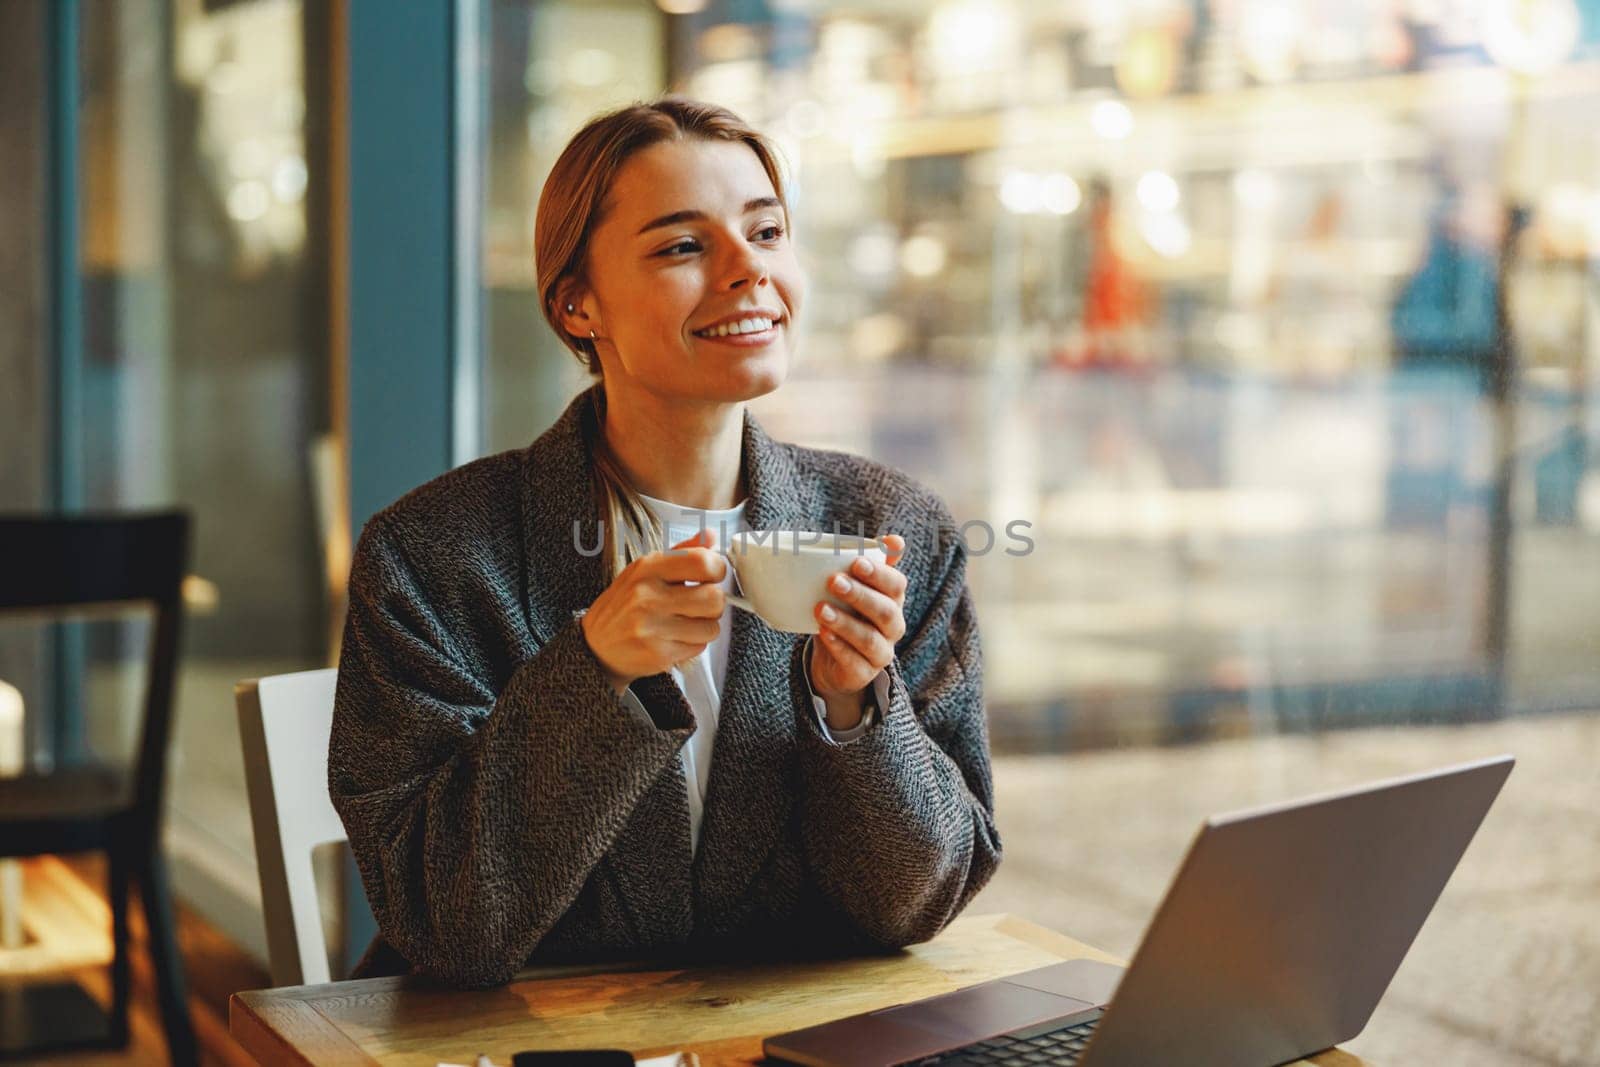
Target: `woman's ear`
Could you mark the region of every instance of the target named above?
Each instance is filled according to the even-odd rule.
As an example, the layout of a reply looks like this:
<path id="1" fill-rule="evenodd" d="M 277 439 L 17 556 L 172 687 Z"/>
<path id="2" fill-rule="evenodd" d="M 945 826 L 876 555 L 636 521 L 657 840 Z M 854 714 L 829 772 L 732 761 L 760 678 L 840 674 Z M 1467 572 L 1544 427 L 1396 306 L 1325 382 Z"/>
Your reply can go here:
<path id="1" fill-rule="evenodd" d="M 587 338 L 591 330 L 595 329 L 594 323 L 586 311 L 587 294 L 575 286 L 557 291 L 556 316 L 565 332 L 580 339 Z"/>

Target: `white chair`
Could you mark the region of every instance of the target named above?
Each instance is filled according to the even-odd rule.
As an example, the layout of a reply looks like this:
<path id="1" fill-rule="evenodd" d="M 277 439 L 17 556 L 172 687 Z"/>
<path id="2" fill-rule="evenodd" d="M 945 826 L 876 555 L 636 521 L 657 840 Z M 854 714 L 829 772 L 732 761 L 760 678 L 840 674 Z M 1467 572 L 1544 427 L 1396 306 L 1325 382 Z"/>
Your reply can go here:
<path id="1" fill-rule="evenodd" d="M 331 802 L 327 786 L 327 761 L 337 671 L 331 668 L 240 681 L 235 689 L 248 792 L 259 870 L 271 976 L 274 986 L 329 983 L 327 946 L 313 871 L 313 850 L 319 845 L 347 840 L 346 831 Z"/>

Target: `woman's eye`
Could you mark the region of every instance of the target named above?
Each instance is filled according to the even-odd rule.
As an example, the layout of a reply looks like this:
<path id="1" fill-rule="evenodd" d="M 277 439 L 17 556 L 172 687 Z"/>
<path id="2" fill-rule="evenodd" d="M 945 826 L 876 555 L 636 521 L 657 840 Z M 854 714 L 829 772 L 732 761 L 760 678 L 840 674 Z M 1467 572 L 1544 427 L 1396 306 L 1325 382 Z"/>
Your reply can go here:
<path id="1" fill-rule="evenodd" d="M 679 250 L 687 248 L 690 252 L 698 249 L 698 243 L 690 239 L 685 239 L 663 249 L 658 255 L 666 256 L 688 254 Z M 763 235 L 771 233 L 771 237 L 762 238 L 769 241 L 775 240 L 782 236 L 784 232 L 783 227 L 777 223 L 762 227 L 757 233 Z"/>

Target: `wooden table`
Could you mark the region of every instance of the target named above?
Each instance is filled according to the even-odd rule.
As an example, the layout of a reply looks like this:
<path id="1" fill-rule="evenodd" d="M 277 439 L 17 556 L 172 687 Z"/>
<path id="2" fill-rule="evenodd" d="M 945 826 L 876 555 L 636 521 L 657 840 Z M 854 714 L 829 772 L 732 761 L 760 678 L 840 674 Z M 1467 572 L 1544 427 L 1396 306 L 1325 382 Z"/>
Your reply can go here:
<path id="1" fill-rule="evenodd" d="M 624 1048 L 644 1056 L 681 1050 L 698 1052 L 704 1066 L 759 1063 L 762 1037 L 949 991 L 1076 957 L 1122 963 L 1099 950 L 1011 915 L 959 917 L 936 939 L 891 956 L 816 962 L 724 965 L 671 970 L 633 966 L 540 968 L 526 971 L 502 988 L 468 992 L 422 987 L 414 979 L 386 978 L 238 993 L 230 1002 L 230 1030 L 235 1039 L 265 1067 L 312 1065 L 319 1067 L 433 1067 L 441 1061 L 468 1064 L 482 1051 L 498 1065 L 509 1065 L 513 1052 L 530 1049 Z M 1308 1061 L 1321 1067 L 1361 1067 L 1361 1059 L 1332 1049 Z"/>

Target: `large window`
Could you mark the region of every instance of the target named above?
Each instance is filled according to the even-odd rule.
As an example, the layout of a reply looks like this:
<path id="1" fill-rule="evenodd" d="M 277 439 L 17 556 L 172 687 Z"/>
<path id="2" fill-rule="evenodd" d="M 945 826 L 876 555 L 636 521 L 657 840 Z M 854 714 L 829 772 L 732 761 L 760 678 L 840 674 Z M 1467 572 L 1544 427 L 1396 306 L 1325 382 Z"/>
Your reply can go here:
<path id="1" fill-rule="evenodd" d="M 541 320 L 531 282 L 533 206 L 550 159 L 590 114 L 668 88 L 729 106 L 778 139 L 794 174 L 795 236 L 811 281 L 804 348 L 786 386 L 753 407 L 778 437 L 888 460 L 936 488 L 968 529 L 1008 859 L 987 899 L 1129 953 L 1197 819 L 1208 812 L 1511 747 L 1524 758 L 1502 805 L 1360 1049 L 1379 1059 L 1569 1060 L 1580 1013 L 1557 1013 L 1563 1038 L 1516 1033 L 1507 1013 L 1486 1015 L 1500 1045 L 1445 1033 L 1468 1014 L 1440 997 L 1488 929 L 1507 947 L 1489 969 L 1507 982 L 1568 907 L 1594 908 L 1593 887 L 1548 857 L 1593 854 L 1591 803 L 1567 830 L 1535 817 L 1593 778 L 1572 750 L 1592 752 L 1600 693 L 1600 416 L 1600 146 L 1585 125 L 1600 103 L 1600 8 L 1566 1 L 1372 5 L 1182 2 L 1113 6 L 1071 3 L 496 4 L 491 90 L 488 421 L 492 448 L 521 447 L 550 421 L 583 380 Z M 1495 864 L 1529 872 L 1501 898 Z M 1583 969 L 1556 966 L 1551 995 Z"/>
<path id="2" fill-rule="evenodd" d="M 540 179 L 567 136 L 595 111 L 669 87 L 729 105 L 776 137 L 795 169 L 796 237 L 813 284 L 805 351 L 790 383 L 756 409 L 788 437 L 886 458 L 938 487 L 961 520 L 981 520 L 1001 536 L 974 564 L 993 648 L 992 695 L 1001 736 L 1097 744 L 1226 735 L 1264 710 L 1315 724 L 1449 718 L 1600 703 L 1600 677 L 1582 651 L 1600 646 L 1600 615 L 1592 612 L 1599 478 L 1586 465 L 1595 443 L 1597 155 L 1582 125 L 1596 100 L 1595 26 L 1568 3 L 1536 5 L 1527 25 L 1449 5 L 1418 15 L 1170 3 L 1122 17 L 1067 5 L 776 5 L 761 19 L 720 3 L 678 16 L 646 4 L 496 3 L 494 11 L 487 257 L 490 333 L 486 412 L 493 449 L 522 445 L 552 419 L 580 377 L 542 320 L 532 286 L 532 220 Z M 1020 560 L 1003 552 L 1009 522 L 1028 521 L 1036 549 Z"/>

